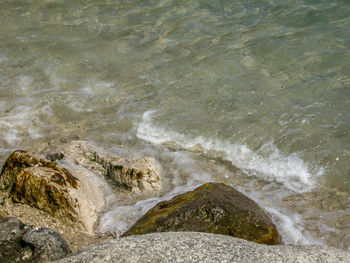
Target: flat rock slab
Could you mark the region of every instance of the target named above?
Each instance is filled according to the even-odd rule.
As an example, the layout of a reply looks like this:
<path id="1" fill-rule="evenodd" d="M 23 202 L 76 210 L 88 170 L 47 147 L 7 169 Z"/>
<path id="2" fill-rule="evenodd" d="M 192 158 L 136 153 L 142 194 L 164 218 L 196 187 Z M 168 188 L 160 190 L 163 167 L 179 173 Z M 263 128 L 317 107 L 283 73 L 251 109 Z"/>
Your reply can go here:
<path id="1" fill-rule="evenodd" d="M 334 263 L 339 262 L 346 263 L 350 262 L 350 253 L 333 248 L 322 246 L 305 246 L 277 245 L 273 246 L 263 245 L 228 236 L 205 233 L 189 232 L 169 232 L 165 233 L 155 233 L 144 235 L 131 236 L 102 243 L 85 248 L 76 254 L 57 261 L 57 263 L 101 263 L 108 262 L 110 263 L 121 262 L 210 262 L 265 263 L 272 263 L 276 262 L 291 263 L 306 263 L 325 262 Z"/>

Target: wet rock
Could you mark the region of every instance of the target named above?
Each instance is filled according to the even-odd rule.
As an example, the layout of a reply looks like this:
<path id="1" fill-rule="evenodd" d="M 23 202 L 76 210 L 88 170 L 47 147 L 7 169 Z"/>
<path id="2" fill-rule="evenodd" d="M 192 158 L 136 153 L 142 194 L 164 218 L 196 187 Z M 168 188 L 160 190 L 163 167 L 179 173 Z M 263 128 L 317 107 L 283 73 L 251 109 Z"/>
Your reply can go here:
<path id="1" fill-rule="evenodd" d="M 214 183 L 207 183 L 194 190 L 178 196 L 169 201 L 164 201 L 159 203 L 150 210 L 129 229 L 122 237 L 156 232 L 171 232 L 186 231 L 205 232 L 232 236 L 260 243 L 272 245 L 281 243 L 281 239 L 276 227 L 264 211 L 256 203 L 233 188 L 224 184 Z"/>
<path id="2" fill-rule="evenodd" d="M 23 203 L 47 212 L 69 225 L 74 222 L 89 232 L 92 232 L 98 217 L 98 213 L 105 204 L 105 197 L 98 181 L 96 182 L 92 179 L 82 182 L 81 178 L 87 175 L 80 175 L 80 179 L 74 176 L 66 169 L 53 162 L 47 160 L 37 155 L 22 151 L 15 151 L 6 161 L 4 167 L 0 176 L 1 182 L 4 189 L 11 187 L 9 197 L 15 202 Z"/>
<path id="3" fill-rule="evenodd" d="M 25 246 L 22 241 L 23 235 L 31 229 L 31 227 L 22 223 L 21 221 L 15 218 L 10 217 L 0 222 L 0 262 L 28 262 L 30 261 L 25 261 L 32 253 L 30 248 Z"/>
<path id="4" fill-rule="evenodd" d="M 46 227 L 43 227 L 38 229 L 32 229 L 23 236 L 23 240 L 25 244 L 34 249 L 33 250 L 32 257 L 38 260 L 44 261 L 48 261 L 57 260 L 62 258 L 66 256 L 71 252 L 67 244 L 63 238 L 56 232 Z"/>
<path id="5" fill-rule="evenodd" d="M 70 193 L 71 189 L 69 188 L 78 189 L 78 181 L 74 179 L 74 185 L 72 186 L 64 175 L 46 167 L 29 167 L 18 173 L 16 180 L 11 190 L 10 195 L 13 201 L 27 204 L 49 213 L 60 219 L 68 219 L 75 222 L 79 220 L 78 210 L 79 204 L 78 200 L 72 197 Z"/>
<path id="6" fill-rule="evenodd" d="M 20 240 L 24 234 L 28 232 L 31 228 L 31 227 L 22 223 L 19 219 L 13 217 L 9 217 L 0 222 L 0 240 L 3 241 L 11 241 Z"/>
<path id="7" fill-rule="evenodd" d="M 35 229 L 28 225 L 24 224 L 18 219 L 9 217 L 0 222 L 0 262 L 29 262 L 47 262 L 50 260 L 57 260 L 66 256 L 71 252 L 65 241 L 60 236 L 58 233 L 47 228 Z"/>
<path id="8" fill-rule="evenodd" d="M 17 241 L 0 240 L 0 262 L 28 262 L 32 262 L 34 263 L 36 261 L 31 261 L 30 259 L 32 252 L 30 248 L 22 245 L 20 241 L 16 242 Z"/>
<path id="9" fill-rule="evenodd" d="M 75 178 L 65 169 L 60 167 L 58 164 L 47 160 L 36 154 L 35 154 L 20 150 L 17 150 L 8 157 L 3 166 L 0 175 L 0 190 L 6 190 L 10 189 L 15 182 L 18 174 L 23 170 L 29 167 L 44 167 L 49 168 L 53 171 L 63 175 L 68 183 L 69 183 L 74 187 L 76 187 L 77 183 Z"/>
<path id="10" fill-rule="evenodd" d="M 138 193 L 149 191 L 159 191 L 161 187 L 161 176 L 160 178 L 161 169 L 159 164 L 154 158 L 146 157 L 136 160 L 128 161 L 89 142 L 85 141 L 73 141 L 70 145 L 61 151 L 61 154 L 67 159 L 71 160 L 76 164 L 84 167 L 91 171 L 106 177 L 108 179 L 116 186 Z"/>

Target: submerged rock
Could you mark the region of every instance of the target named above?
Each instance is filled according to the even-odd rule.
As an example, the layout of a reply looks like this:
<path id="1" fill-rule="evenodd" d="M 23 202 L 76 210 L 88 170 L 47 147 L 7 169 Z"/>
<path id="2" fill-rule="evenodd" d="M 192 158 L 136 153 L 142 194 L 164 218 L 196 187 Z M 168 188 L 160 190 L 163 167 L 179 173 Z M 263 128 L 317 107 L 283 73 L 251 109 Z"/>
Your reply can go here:
<path id="1" fill-rule="evenodd" d="M 104 194 L 96 183 L 83 183 L 66 169 L 53 162 L 46 160 L 38 155 L 22 151 L 16 151 L 7 159 L 0 175 L 0 182 L 4 190 L 11 187 L 9 197 L 15 202 L 23 203 L 47 212 L 59 219 L 63 222 L 69 224 L 75 221 L 88 231 L 92 232 L 93 226 L 97 220 L 99 212 L 104 205 Z"/>
<path id="2" fill-rule="evenodd" d="M 48 228 L 32 229 L 32 227 L 24 224 L 19 220 L 15 218 L 7 218 L 0 222 L 0 262 L 34 262 L 46 262 L 60 259 L 66 256 L 71 252 L 68 246 L 58 233 Z"/>
<path id="3" fill-rule="evenodd" d="M 160 178 L 161 169 L 158 163 L 154 158 L 146 157 L 136 160 L 130 161 L 130 162 L 89 142 L 85 141 L 73 141 L 69 146 L 62 150 L 59 154 L 62 158 L 68 159 L 72 161 L 76 164 L 84 167 L 91 171 L 106 177 L 116 186 L 138 193 L 150 191 L 151 192 L 159 191 L 161 188 L 161 176 Z"/>
<path id="4" fill-rule="evenodd" d="M 178 196 L 169 201 L 164 201 L 159 203 L 145 214 L 135 225 L 122 235 L 122 237 L 156 232 L 169 232 L 186 231 L 205 232 L 232 236 L 260 243 L 272 245 L 281 243 L 281 239 L 276 227 L 264 211 L 256 203 L 233 188 L 224 184 L 214 183 L 207 183 L 194 190 Z"/>

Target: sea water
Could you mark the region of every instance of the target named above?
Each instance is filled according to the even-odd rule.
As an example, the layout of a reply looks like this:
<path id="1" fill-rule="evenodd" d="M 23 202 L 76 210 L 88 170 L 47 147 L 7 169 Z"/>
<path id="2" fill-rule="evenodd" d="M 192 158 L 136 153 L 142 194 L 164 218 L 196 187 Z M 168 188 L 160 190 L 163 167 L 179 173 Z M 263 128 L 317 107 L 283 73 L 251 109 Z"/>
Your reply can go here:
<path id="1" fill-rule="evenodd" d="M 230 184 L 254 199 L 270 213 L 287 243 L 326 244 L 345 249 L 350 249 L 350 35 L 350 2 L 346 0 L 243 0 L 196 0 L 192 1 L 160 0 L 57 1 L 53 0 L 13 1 L 0 0 L 0 166 L 12 151 L 18 148 L 41 152 L 76 139 L 87 139 L 127 157 L 146 155 L 153 156 L 162 163 L 168 191 L 162 196 L 132 204 L 114 204 L 101 217 L 99 231 L 123 231 L 155 203 L 208 181 L 215 181 Z"/>

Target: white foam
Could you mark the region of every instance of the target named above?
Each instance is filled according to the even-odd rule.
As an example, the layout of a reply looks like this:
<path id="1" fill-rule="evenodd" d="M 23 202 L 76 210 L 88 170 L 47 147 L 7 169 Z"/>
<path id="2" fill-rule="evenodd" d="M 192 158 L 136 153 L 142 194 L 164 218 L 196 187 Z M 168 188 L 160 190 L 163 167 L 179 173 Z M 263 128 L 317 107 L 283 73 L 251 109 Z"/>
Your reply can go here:
<path id="1" fill-rule="evenodd" d="M 49 79 L 50 83 L 51 83 L 52 87 L 59 88 L 64 84 L 68 82 L 67 79 L 63 78 L 57 75 L 58 68 L 59 67 L 52 64 L 45 68 L 44 71 L 46 75 Z"/>
<path id="2" fill-rule="evenodd" d="M 7 115 L 0 117 L 0 132 L 3 138 L 7 143 L 12 144 L 22 140 L 24 136 L 28 136 L 33 139 L 41 137 L 43 135 L 39 132 L 40 127 L 38 127 L 39 120 L 32 119 L 37 112 L 30 107 L 22 105 L 23 106 L 18 106 L 11 110 Z"/>
<path id="3" fill-rule="evenodd" d="M 173 177 L 172 180 L 172 184 L 176 187 L 189 187 L 203 183 L 212 181 L 211 175 L 207 172 L 201 169 L 192 158 L 191 159 L 187 152 L 181 151 L 177 151 L 175 152 L 166 152 L 162 153 L 161 158 L 167 161 L 171 167 L 171 172 Z"/>
<path id="4" fill-rule="evenodd" d="M 200 144 L 206 153 L 213 151 L 220 152 L 222 158 L 226 160 L 231 161 L 233 165 L 247 172 L 247 174 L 257 176 L 265 180 L 281 183 L 288 189 L 298 192 L 309 191 L 315 186 L 316 178 L 324 173 L 322 166 L 314 174 L 309 171 L 308 164 L 301 159 L 295 153 L 287 156 L 280 152 L 276 146 L 271 142 L 266 143 L 257 151 L 252 151 L 247 145 L 237 144 L 233 144 L 229 142 L 216 139 L 210 139 L 200 136 L 191 138 L 174 131 L 168 131 L 161 127 L 157 127 L 152 124 L 152 115 L 157 111 L 154 110 L 150 111 L 146 111 L 143 115 L 142 121 L 138 124 L 137 137 L 144 140 L 149 141 L 155 144 L 160 144 L 170 141 L 174 141 L 182 147 L 188 149 Z"/>
<path id="5" fill-rule="evenodd" d="M 186 152 L 168 152 L 162 154 L 162 158 L 170 162 L 172 167 L 172 172 L 173 178 L 172 183 L 174 187 L 169 193 L 159 198 L 151 198 L 140 201 L 132 205 L 122 206 L 117 204 L 101 217 L 97 232 L 113 232 L 118 236 L 125 232 L 130 227 L 151 208 L 161 201 L 170 200 L 177 195 L 193 190 L 204 183 L 212 181 L 211 175 L 197 167 L 194 161 L 190 158 Z M 182 177 L 186 177 L 185 181 Z"/>
<path id="6" fill-rule="evenodd" d="M 274 208 L 268 207 L 264 207 L 265 210 L 271 214 L 276 218 L 278 218 L 279 231 L 283 238 L 283 241 L 287 244 L 292 244 L 315 245 L 324 245 L 320 240 L 317 240 L 309 236 L 303 235 L 304 226 L 303 228 L 304 223 L 300 214 L 290 214 L 288 215 L 281 212 Z"/>
<path id="7" fill-rule="evenodd" d="M 12 124 L 6 121 L 0 120 L 0 130 L 2 135 L 2 139 L 4 139 L 7 143 L 11 144 L 21 139 L 17 136 L 17 129 L 14 128 Z"/>
<path id="8" fill-rule="evenodd" d="M 8 60 L 6 56 L 4 54 L 0 54 L 0 64 Z"/>
<path id="9" fill-rule="evenodd" d="M 81 89 L 84 95 L 93 96 L 99 95 L 99 94 L 103 95 L 105 92 L 105 90 L 110 88 L 113 87 L 114 83 L 105 81 L 101 81 L 89 80 Z"/>
<path id="10" fill-rule="evenodd" d="M 101 217 L 99 225 L 96 231 L 101 233 L 110 232 L 115 233 L 117 237 L 118 237 L 132 226 L 140 218 L 149 210 L 158 203 L 166 200 L 170 200 L 177 195 L 182 194 L 186 192 L 191 191 L 202 184 L 197 185 L 181 187 L 176 187 L 169 193 L 160 198 L 151 198 L 137 202 L 136 204 L 127 206 L 116 206 L 106 213 Z"/>
<path id="11" fill-rule="evenodd" d="M 117 236 L 119 236 L 123 233 L 132 225 L 142 216 L 153 206 L 158 202 L 158 199 L 153 198 L 153 199 L 142 200 L 134 205 L 126 206 L 116 206 L 101 217 L 99 225 L 96 231 L 102 233 L 109 232 L 116 233 Z"/>
<path id="12" fill-rule="evenodd" d="M 31 90 L 35 88 L 34 87 L 33 83 L 34 79 L 32 76 L 24 75 L 18 75 L 20 76 L 16 77 L 16 82 L 17 86 L 16 87 L 16 91 L 19 92 L 23 93 L 26 95 L 28 95 Z"/>

